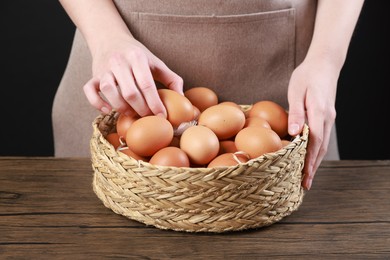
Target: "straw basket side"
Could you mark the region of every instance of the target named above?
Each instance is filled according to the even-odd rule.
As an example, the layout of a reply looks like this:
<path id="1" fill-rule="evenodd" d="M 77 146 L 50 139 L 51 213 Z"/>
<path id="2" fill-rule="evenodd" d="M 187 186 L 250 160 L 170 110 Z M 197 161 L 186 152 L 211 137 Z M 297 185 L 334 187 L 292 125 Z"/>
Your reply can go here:
<path id="1" fill-rule="evenodd" d="M 100 115 L 93 121 L 93 133 L 90 144 L 94 174 L 92 183 L 94 192 L 107 208 L 130 219 L 162 229 L 191 232 L 218 232 L 235 231 L 266 226 L 273 224 L 298 209 L 303 200 L 304 192 L 301 186 L 302 174 L 309 130 L 306 124 L 301 135 L 297 136 L 289 145 L 276 152 L 263 155 L 246 163 L 232 167 L 210 168 L 185 168 L 158 166 L 136 160 L 116 150 L 104 137 L 109 133 L 115 131 L 115 125 L 118 114 L 114 112 L 108 115 Z"/>

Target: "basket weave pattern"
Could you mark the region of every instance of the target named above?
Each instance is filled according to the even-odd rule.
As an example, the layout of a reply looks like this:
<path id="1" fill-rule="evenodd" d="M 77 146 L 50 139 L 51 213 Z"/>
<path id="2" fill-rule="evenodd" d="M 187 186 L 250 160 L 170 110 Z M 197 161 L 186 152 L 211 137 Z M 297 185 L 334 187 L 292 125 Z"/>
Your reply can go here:
<path id="1" fill-rule="evenodd" d="M 118 114 L 114 112 L 106 116 L 100 115 L 93 121 L 93 133 L 90 144 L 94 174 L 92 186 L 95 193 L 105 206 L 116 213 L 137 221 L 163 229 L 192 232 L 219 232 L 234 231 L 271 225 L 296 210 L 302 202 L 304 191 L 301 186 L 302 172 L 308 136 L 308 128 L 306 124 L 303 133 L 294 139 L 291 144 L 274 153 L 266 154 L 250 161 L 233 167 L 215 168 L 183 168 L 159 166 L 136 160 L 116 151 L 104 137 L 115 130 L 115 125 Z"/>

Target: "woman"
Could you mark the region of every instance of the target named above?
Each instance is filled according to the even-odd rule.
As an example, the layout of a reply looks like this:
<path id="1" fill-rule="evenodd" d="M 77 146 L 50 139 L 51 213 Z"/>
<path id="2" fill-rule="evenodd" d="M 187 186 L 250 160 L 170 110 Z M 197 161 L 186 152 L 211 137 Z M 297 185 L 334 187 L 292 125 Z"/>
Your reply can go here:
<path id="1" fill-rule="evenodd" d="M 303 188 L 310 189 L 313 177 L 323 159 L 339 159 L 334 125 L 336 113 L 335 102 L 338 77 L 345 60 L 350 40 L 364 0 L 337 1 L 333 0 L 282 0 L 278 1 L 256 0 L 200 0 L 196 1 L 190 0 L 59 0 L 77 27 L 70 59 L 57 93 L 53 107 L 53 124 L 56 156 L 88 156 L 92 122 L 99 112 L 107 113 L 113 108 L 125 114 L 137 113 L 142 116 L 153 114 L 165 116 L 166 112 L 156 91 L 156 84 L 181 92 L 195 86 L 206 86 L 216 91 L 221 100 L 228 100 L 243 104 L 250 104 L 263 99 L 273 100 L 289 110 L 289 134 L 294 135 L 300 133 L 306 120 L 311 130 L 304 171 Z M 85 95 L 80 94 L 82 85 Z"/>

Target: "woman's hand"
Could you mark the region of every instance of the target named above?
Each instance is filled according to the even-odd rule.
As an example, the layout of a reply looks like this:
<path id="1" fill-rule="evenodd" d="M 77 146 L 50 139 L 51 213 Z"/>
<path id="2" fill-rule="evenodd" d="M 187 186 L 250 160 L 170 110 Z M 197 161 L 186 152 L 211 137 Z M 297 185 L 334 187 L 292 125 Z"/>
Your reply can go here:
<path id="1" fill-rule="evenodd" d="M 288 91 L 289 111 L 289 134 L 293 136 L 299 134 L 302 130 L 304 123 L 307 122 L 309 127 L 309 140 L 307 148 L 307 152 L 303 171 L 304 175 L 302 186 L 306 189 L 310 189 L 315 173 L 319 166 L 327 151 L 332 128 L 334 124 L 336 115 L 335 106 L 336 91 L 339 72 L 332 64 L 324 59 L 313 60 L 305 60 L 301 65 L 296 68 L 291 77 Z"/>
<path id="2" fill-rule="evenodd" d="M 93 77 L 84 86 L 84 91 L 91 105 L 104 113 L 108 113 L 112 109 L 129 115 L 135 112 L 141 116 L 153 114 L 160 115 L 166 117 L 166 111 L 159 97 L 154 80 L 158 81 L 167 87 L 180 93 L 183 93 L 183 82 L 182 78 L 172 71 L 159 59 L 149 51 L 146 47 L 136 40 L 130 35 L 117 35 L 98 50 L 93 56 Z"/>
<path id="3" fill-rule="evenodd" d="M 84 86 L 84 92 L 92 106 L 104 113 L 108 113 L 112 109 L 127 114 L 137 113 L 141 116 L 153 114 L 166 116 L 166 111 L 158 95 L 154 80 L 158 81 L 167 87 L 183 94 L 183 80 L 154 55 L 143 45 L 134 38 L 125 23 L 112 0 L 82 0 L 60 0 L 61 4 L 77 27 L 82 33 L 89 47 L 93 61 L 93 76 Z"/>
<path id="4" fill-rule="evenodd" d="M 304 168 L 304 178 L 302 184 L 305 189 L 310 189 L 314 175 L 322 160 L 327 151 L 331 130 L 336 116 L 335 103 L 337 84 L 338 78 L 346 57 L 349 44 L 364 1 L 365 0 L 348 0 L 342 1 L 332 0 L 318 0 L 317 12 L 314 31 L 312 41 L 305 59 L 294 71 L 290 80 L 288 93 L 289 107 L 289 131 L 290 135 L 295 135 L 301 132 L 304 123 L 306 119 L 309 126 L 309 143 L 308 143 L 306 160 Z"/>

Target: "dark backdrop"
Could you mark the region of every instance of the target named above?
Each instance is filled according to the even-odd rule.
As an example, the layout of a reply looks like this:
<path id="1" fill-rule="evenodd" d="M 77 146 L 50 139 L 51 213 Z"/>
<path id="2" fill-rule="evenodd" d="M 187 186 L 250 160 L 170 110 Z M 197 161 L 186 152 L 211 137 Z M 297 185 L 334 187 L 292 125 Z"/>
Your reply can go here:
<path id="1" fill-rule="evenodd" d="M 75 27 L 57 1 L 49 0 L 32 1 L 24 0 L 13 0 L 11 1 L 1 1 L 1 44 L 3 52 L 0 59 L 1 65 L 1 98 L 0 107 L 2 115 L 0 119 L 0 156 L 53 156 L 53 140 L 51 125 L 51 107 L 54 96 L 67 62 Z M 390 159 L 388 126 L 390 119 L 390 87 L 386 77 L 389 72 L 389 18 L 388 11 L 389 1 L 378 0 L 376 1 L 366 1 L 350 46 L 348 56 L 340 77 L 336 103 L 337 113 L 337 126 L 341 159 Z"/>

